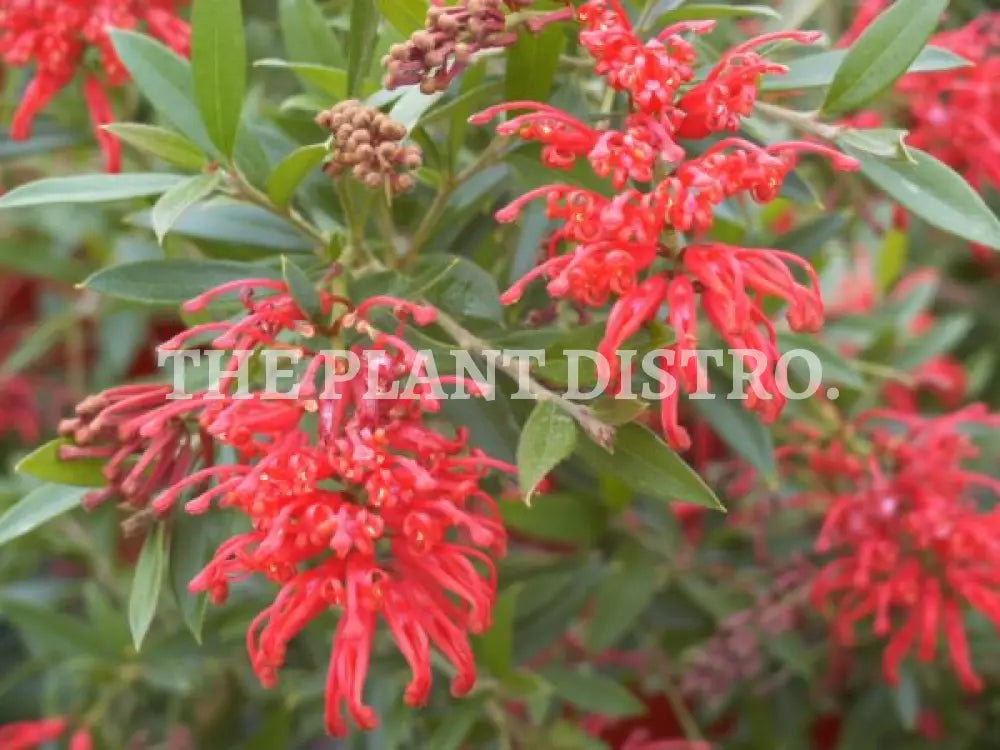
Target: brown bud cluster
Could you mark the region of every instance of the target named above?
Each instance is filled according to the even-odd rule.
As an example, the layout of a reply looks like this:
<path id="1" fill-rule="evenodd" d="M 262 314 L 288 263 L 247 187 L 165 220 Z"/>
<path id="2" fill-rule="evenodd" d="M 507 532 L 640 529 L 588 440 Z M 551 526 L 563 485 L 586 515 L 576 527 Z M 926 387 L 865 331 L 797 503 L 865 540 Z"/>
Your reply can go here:
<path id="1" fill-rule="evenodd" d="M 714 636 L 695 652 L 683 675 L 682 688 L 686 695 L 707 704 L 717 699 L 738 683 L 754 681 L 760 678 L 765 668 L 763 642 L 765 638 L 779 636 L 792 630 L 796 625 L 808 595 L 808 586 L 815 574 L 814 568 L 806 559 L 799 558 L 778 573 L 774 582 L 761 594 L 750 608 L 733 613 L 720 624 Z"/>
<path id="2" fill-rule="evenodd" d="M 385 184 L 395 193 L 404 192 L 414 187 L 416 181 L 411 173 L 422 165 L 422 152 L 417 145 L 404 146 L 402 142 L 407 132 L 405 127 L 377 109 L 355 100 L 348 100 L 320 113 L 316 119 L 317 124 L 331 132 L 330 153 L 325 165 L 325 171 L 332 176 L 338 176 L 347 171 L 370 188 L 375 189 Z"/>
<path id="3" fill-rule="evenodd" d="M 506 48 L 516 41 L 516 34 L 508 30 L 503 6 L 516 10 L 530 5 L 534 0 L 461 0 L 455 6 L 445 6 L 437 1 L 428 11 L 424 29 L 417 31 L 405 42 L 393 46 L 382 62 L 387 71 L 385 86 L 390 89 L 419 83 L 421 91 L 428 94 L 446 90 L 455 76 L 467 67 L 473 55 L 481 50 Z"/>

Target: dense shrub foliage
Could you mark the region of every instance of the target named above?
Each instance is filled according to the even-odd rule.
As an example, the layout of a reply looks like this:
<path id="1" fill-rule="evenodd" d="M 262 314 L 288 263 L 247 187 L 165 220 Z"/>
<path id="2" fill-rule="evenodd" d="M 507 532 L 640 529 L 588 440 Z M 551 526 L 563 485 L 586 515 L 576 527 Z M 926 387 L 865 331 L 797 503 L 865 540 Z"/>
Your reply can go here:
<path id="1" fill-rule="evenodd" d="M 0 750 L 123 748 L 620 748 L 632 750 L 743 748 L 991 747 L 1000 713 L 1000 379 L 996 295 L 1000 278 L 1000 14 L 972 0 L 787 0 L 768 4 L 619 0 L 2 0 L 0 13 L 0 615 Z"/>

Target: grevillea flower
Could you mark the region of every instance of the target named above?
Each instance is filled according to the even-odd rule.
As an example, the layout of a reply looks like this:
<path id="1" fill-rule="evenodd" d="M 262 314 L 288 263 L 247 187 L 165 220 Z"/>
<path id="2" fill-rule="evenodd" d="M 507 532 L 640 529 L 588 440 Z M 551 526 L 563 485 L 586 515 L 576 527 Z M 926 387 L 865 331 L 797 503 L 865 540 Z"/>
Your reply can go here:
<path id="1" fill-rule="evenodd" d="M 709 32 L 714 22 L 684 22 L 667 28 L 651 41 L 640 40 L 618 0 L 592 0 L 579 7 L 580 42 L 596 60 L 595 70 L 615 89 L 628 94 L 631 107 L 620 129 L 589 125 L 548 104 L 521 101 L 504 103 L 473 116 L 472 123 L 482 124 L 502 114 L 512 115 L 497 127 L 498 133 L 542 144 L 542 161 L 552 169 L 570 169 L 578 159 L 586 159 L 596 174 L 610 179 L 617 194 L 611 197 L 569 185 L 556 184 L 532 190 L 497 213 L 499 222 L 515 221 L 529 201 L 545 198 L 548 218 L 559 223 L 547 242 L 546 258 L 502 295 L 506 305 L 517 301 L 531 282 L 545 278 L 549 295 L 596 308 L 613 302 L 600 351 L 608 362 L 610 383 L 618 381 L 617 352 L 628 338 L 664 314 L 678 342 L 661 353 L 665 388 L 661 402 L 661 428 L 675 448 L 688 448 L 691 440 L 678 421 L 679 385 L 690 392 L 698 381 L 698 366 L 693 357 L 697 342 L 700 310 L 731 347 L 761 352 L 763 363 L 748 362 L 753 374 L 748 405 L 771 421 L 784 407 L 775 366 L 780 356 L 774 327 L 761 302 L 768 296 L 786 303 L 788 324 L 795 330 L 818 331 L 824 316 L 816 275 L 805 261 L 790 253 L 709 243 L 678 244 L 679 233 L 701 235 L 713 226 L 715 208 L 728 199 L 747 195 L 759 202 L 773 201 L 803 152 L 825 154 L 838 169 L 855 170 L 858 162 L 820 144 L 798 141 L 761 146 L 737 137 L 724 138 L 702 153 L 692 154 L 678 142 L 738 129 L 740 120 L 753 110 L 761 75 L 786 72 L 786 67 L 764 59 L 757 49 L 785 38 L 808 44 L 819 36 L 808 32 L 778 32 L 750 40 L 727 51 L 703 81 L 695 82 L 696 52 L 682 34 Z"/>
<path id="2" fill-rule="evenodd" d="M 18 722 L 0 726 L 0 749 L 5 750 L 35 750 L 62 737 L 69 727 L 69 722 L 63 717 L 33 721 Z M 94 744 L 89 729 L 81 728 L 74 732 L 68 743 L 68 750 L 91 750 Z"/>
<path id="3" fill-rule="evenodd" d="M 97 139 L 103 151 L 107 171 L 119 171 L 121 166 L 120 142 L 102 127 L 114 120 L 107 89 L 123 85 L 128 79 L 128 74 L 115 52 L 108 32 L 110 28 L 133 29 L 141 27 L 185 57 L 189 50 L 189 30 L 187 24 L 176 15 L 184 0 L 6 0 L 0 8 L 0 61 L 12 67 L 35 66 L 34 75 L 27 87 L 11 124 L 10 136 L 17 140 L 29 138 L 34 118 L 81 72 L 84 96 Z"/>
<path id="4" fill-rule="evenodd" d="M 83 421 L 74 434 L 109 436 L 101 454 L 138 456 L 115 487 L 139 488 L 142 498 L 159 489 L 151 508 L 164 515 L 183 497 L 187 513 L 205 514 L 214 502 L 247 516 L 251 530 L 223 542 L 206 568 L 189 584 L 192 592 L 208 592 L 216 604 L 226 600 L 232 583 L 259 574 L 281 587 L 273 603 L 255 619 L 246 638 L 253 669 L 266 687 L 275 685 L 289 643 L 314 619 L 331 609 L 342 612 L 333 642 L 327 687 L 326 725 L 330 734 L 346 734 L 343 705 L 358 727 L 370 729 L 379 721 L 362 697 L 378 618 L 383 618 L 414 674 L 405 694 L 407 703 L 416 707 L 427 700 L 431 686 L 431 647 L 438 649 L 455 666 L 452 693 L 461 696 L 471 690 L 477 674 L 468 635 L 488 629 L 496 590 L 495 557 L 503 555 L 507 539 L 494 502 L 481 485 L 490 469 L 514 470 L 469 447 L 464 429 L 447 436 L 425 422 L 426 415 L 438 411 L 442 380 L 431 376 L 422 357 L 397 335 L 376 329 L 370 316 L 381 309 L 422 326 L 435 319 L 436 310 L 389 297 L 370 298 L 356 307 L 343 298 L 322 292 L 317 324 L 306 315 L 282 282 L 252 279 L 223 285 L 187 303 L 187 311 L 201 310 L 221 296 L 238 291 L 247 311 L 235 321 L 197 325 L 163 345 L 171 351 L 211 334 L 213 346 L 228 353 L 218 394 L 198 393 L 192 399 L 167 401 L 164 387 L 101 395 L 97 405 L 83 404 Z M 303 355 L 295 399 L 261 391 L 237 393 L 238 352 L 278 348 Z M 216 444 L 231 447 L 237 460 L 192 471 L 193 440 L 202 449 Z M 354 339 L 350 351 L 356 358 L 319 350 L 317 343 Z M 149 461 L 152 454 L 174 456 L 187 449 L 185 460 L 166 460 L 167 470 Z M 77 456 L 88 448 L 69 446 Z"/>
<path id="5" fill-rule="evenodd" d="M 811 461 L 812 469 L 830 481 L 830 490 L 817 498 L 827 511 L 816 549 L 828 558 L 812 586 L 813 603 L 832 615 L 834 636 L 843 646 L 853 645 L 857 623 L 873 618 L 875 636 L 887 639 L 882 668 L 887 682 L 898 683 L 900 665 L 911 650 L 924 662 L 933 660 L 939 635 L 944 635 L 952 664 L 963 688 L 978 692 L 984 683 L 972 667 L 963 614 L 971 606 L 1000 630 L 1000 505 L 984 511 L 980 505 L 980 493 L 1000 494 L 1000 481 L 967 468 L 979 454 L 966 428 L 976 426 L 997 430 L 1000 419 L 978 404 L 946 416 L 929 418 L 907 413 L 877 411 L 861 416 L 853 426 L 853 445 L 865 440 L 867 455 L 860 455 L 855 447 L 838 444 L 812 448 L 807 453 L 823 459 Z"/>

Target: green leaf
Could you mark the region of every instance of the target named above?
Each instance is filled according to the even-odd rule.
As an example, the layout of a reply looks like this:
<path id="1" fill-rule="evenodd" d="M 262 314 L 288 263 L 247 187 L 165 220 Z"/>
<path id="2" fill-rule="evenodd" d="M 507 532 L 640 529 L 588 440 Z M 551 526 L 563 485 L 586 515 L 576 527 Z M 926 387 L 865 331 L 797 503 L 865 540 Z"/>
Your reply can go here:
<path id="1" fill-rule="evenodd" d="M 83 283 L 84 287 L 118 298 L 146 303 L 179 304 L 223 283 L 244 279 L 257 278 L 282 279 L 280 272 L 271 267 L 234 262 L 211 260 L 168 259 L 135 262 L 108 267 L 94 274 Z"/>
<path id="2" fill-rule="evenodd" d="M 139 651 L 154 617 L 158 604 L 167 562 L 166 524 L 158 523 L 148 535 L 140 553 L 136 566 L 128 606 L 128 620 L 135 650 Z"/>
<path id="3" fill-rule="evenodd" d="M 286 157 L 276 166 L 268 180 L 268 195 L 274 204 L 283 208 L 289 205 L 299 185 L 322 163 L 328 152 L 327 147 L 323 144 L 313 144 L 298 148 Z"/>
<path id="4" fill-rule="evenodd" d="M 174 224 L 173 233 L 200 240 L 226 243 L 236 246 L 249 246 L 287 252 L 307 252 L 313 250 L 313 243 L 292 224 L 268 211 L 256 206 L 228 200 L 215 199 L 192 207 Z M 150 211 L 130 215 L 126 221 L 137 227 L 152 228 Z"/>
<path id="5" fill-rule="evenodd" d="M 505 589 L 499 596 L 493 610 L 493 621 L 490 629 L 476 640 L 476 651 L 480 660 L 495 676 L 503 678 L 511 673 L 513 666 L 514 634 L 514 623 L 516 611 L 516 604 L 521 588 L 521 584 L 515 584 Z"/>
<path id="6" fill-rule="evenodd" d="M 339 44 L 319 6 L 314 0 L 279 0 L 279 21 L 286 55 L 294 55 L 296 60 L 335 67 L 342 66 L 344 61 Z"/>
<path id="7" fill-rule="evenodd" d="M 842 115 L 859 109 L 891 86 L 910 68 L 931 36 L 948 4 L 948 0 L 897 0 L 872 23 L 851 47 L 835 75 L 822 108 L 823 113 L 833 116 Z"/>
<path id="8" fill-rule="evenodd" d="M 730 5 L 715 3 L 705 4 L 687 4 L 663 14 L 659 17 L 654 27 L 659 29 L 664 26 L 682 21 L 750 17 L 779 19 L 782 15 L 773 8 L 761 5 Z"/>
<path id="9" fill-rule="evenodd" d="M 111 123 L 104 128 L 123 141 L 164 161 L 187 170 L 201 171 L 206 162 L 206 158 L 199 147 L 186 137 L 168 129 L 152 125 L 137 123 Z"/>
<path id="10" fill-rule="evenodd" d="M 347 96 L 359 96 L 362 91 L 362 83 L 368 71 L 376 45 L 379 17 L 379 13 L 374 0 L 351 0 L 350 23 L 347 39 Z"/>
<path id="11" fill-rule="evenodd" d="M 44 655 L 76 660 L 82 656 L 103 661 L 110 657 L 116 658 L 106 635 L 95 629 L 92 623 L 82 620 L 79 615 L 73 616 L 54 611 L 49 607 L 26 601 L 3 600 L 0 610 L 4 618 L 14 624 L 29 647 Z"/>
<path id="12" fill-rule="evenodd" d="M 158 242 L 162 245 L 165 236 L 188 209 L 214 192 L 221 182 L 221 177 L 217 171 L 193 176 L 175 185 L 160 197 L 151 211 L 151 223 Z"/>
<path id="13" fill-rule="evenodd" d="M 598 674 L 574 670 L 558 665 L 550 665 L 539 672 L 553 687 L 558 696 L 585 711 L 596 713 L 610 717 L 625 717 L 643 714 L 647 708 L 631 692 L 614 680 Z"/>
<path id="14" fill-rule="evenodd" d="M 566 412 L 551 401 L 542 401 L 536 405 L 525 424 L 520 437 L 517 449 L 517 464 L 519 472 L 521 489 L 526 503 L 530 504 L 532 498 L 538 485 L 552 469 L 572 454 L 577 442 L 577 431 L 575 422 Z"/>
<path id="15" fill-rule="evenodd" d="M 577 452 L 592 470 L 614 476 L 635 491 L 669 502 L 686 502 L 717 510 L 726 510 L 705 481 L 658 437 L 645 427 L 635 424 L 627 424 L 618 429 L 613 455 L 586 437 L 578 442 Z"/>
<path id="16" fill-rule="evenodd" d="M 893 228 L 886 232 L 883 237 L 876 264 L 875 273 L 879 288 L 883 292 L 888 291 L 900 276 L 906 266 L 906 261 L 908 253 L 908 237 L 905 231 Z"/>
<path id="17" fill-rule="evenodd" d="M 833 50 L 826 52 L 805 56 L 788 63 L 789 70 L 787 74 L 764 76 L 761 89 L 764 91 L 784 91 L 813 88 L 823 88 L 831 84 L 838 69 L 847 55 L 847 50 Z M 912 73 L 938 72 L 971 66 L 970 62 L 950 51 L 928 45 L 919 55 L 907 72 Z"/>
<path id="18" fill-rule="evenodd" d="M 804 223 L 788 232 L 780 235 L 771 243 L 771 247 L 791 251 L 803 257 L 811 257 L 823 249 L 825 244 L 839 235 L 847 224 L 849 219 L 847 214 L 842 211 L 833 211 L 821 215 Z"/>
<path id="19" fill-rule="evenodd" d="M 83 496 L 89 491 L 84 488 L 55 484 L 47 484 L 35 489 L 0 516 L 0 546 L 27 534 L 47 522 L 79 506 Z"/>
<path id="20" fill-rule="evenodd" d="M 443 96 L 443 92 L 438 92 L 431 94 L 424 94 L 416 85 L 409 88 L 395 104 L 389 113 L 390 118 L 405 126 L 409 134 L 415 128 L 423 115 L 429 109 Z"/>
<path id="21" fill-rule="evenodd" d="M 69 331 L 80 324 L 78 316 L 73 310 L 42 317 L 40 321 L 28 327 L 21 339 L 6 355 L 0 366 L 0 380 L 18 373 L 28 368 L 50 351 L 57 341 L 66 336 Z"/>
<path id="22" fill-rule="evenodd" d="M 604 578 L 595 595 L 592 616 L 588 624 L 585 639 L 586 647 L 592 653 L 603 653 L 613 647 L 629 633 L 666 583 L 665 571 L 657 569 L 648 555 L 640 553 L 623 560 L 616 560 L 612 571 Z"/>
<path id="23" fill-rule="evenodd" d="M 510 101 L 523 100 L 538 101 L 542 102 L 546 101 L 552 88 L 560 57 L 565 45 L 566 35 L 562 24 L 551 24 L 538 34 L 530 33 L 523 29 L 518 32 L 518 41 L 508 52 L 506 71 L 506 99 Z"/>
<path id="24" fill-rule="evenodd" d="M 887 161 L 846 146 L 843 150 L 860 161 L 862 172 L 878 187 L 899 203 L 932 225 L 973 242 L 1000 250 L 1000 220 L 991 211 L 981 196 L 956 172 L 932 156 L 916 148 L 908 149 L 915 162 Z"/>
<path id="25" fill-rule="evenodd" d="M 215 153 L 215 148 L 206 130 L 195 102 L 193 82 L 189 63 L 160 42 L 139 33 L 112 28 L 109 32 L 117 54 L 140 90 L 160 115 L 206 153 Z"/>
<path id="26" fill-rule="evenodd" d="M 910 372 L 934 358 L 951 351 L 967 337 L 974 321 L 970 316 L 958 314 L 941 318 L 932 329 L 907 340 L 905 344 L 892 359 L 891 363 L 893 367 L 905 372 Z"/>
<path id="27" fill-rule="evenodd" d="M 413 278 L 407 284 L 405 293 L 414 298 L 423 298 L 446 311 L 459 316 L 498 320 L 502 317 L 502 309 L 499 303 L 499 292 L 495 279 L 483 269 L 466 258 L 443 254 L 431 254 L 423 257 L 415 264 Z"/>
<path id="28" fill-rule="evenodd" d="M 320 317 L 322 306 L 319 294 L 313 284 L 299 266 L 286 256 L 282 256 L 282 274 L 292 296 L 301 309 L 311 320 L 318 321 Z"/>
<path id="29" fill-rule="evenodd" d="M 201 644 L 203 623 L 207 607 L 207 597 L 204 593 L 197 595 L 190 592 L 187 587 L 190 582 L 203 568 L 211 554 L 211 537 L 215 519 L 207 516 L 192 516 L 180 511 L 174 519 L 171 537 L 169 561 L 169 577 L 172 590 L 185 623 L 197 642 Z"/>
<path id="30" fill-rule="evenodd" d="M 413 32 L 424 28 L 428 5 L 427 0 L 378 0 L 378 6 L 381 13 L 390 24 L 404 36 L 409 37 Z"/>
<path id="31" fill-rule="evenodd" d="M 746 409 L 742 401 L 727 398 L 721 378 L 712 378 L 714 398 L 690 398 L 689 402 L 705 419 L 716 434 L 761 473 L 769 481 L 774 481 L 777 475 L 771 431 L 765 428 L 758 416 Z"/>
<path id="32" fill-rule="evenodd" d="M 912 161 L 905 141 L 908 131 L 896 129 L 869 129 L 865 130 L 847 129 L 837 138 L 840 142 L 858 150 L 867 152 L 883 158 Z"/>
<path id="33" fill-rule="evenodd" d="M 476 722 L 483 716 L 483 706 L 484 696 L 477 695 L 456 703 L 449 708 L 444 719 L 434 730 L 426 747 L 436 750 L 459 750 L 467 745 L 466 741 L 475 726 Z"/>
<path id="34" fill-rule="evenodd" d="M 60 446 L 72 444 L 68 440 L 60 438 L 48 442 L 20 460 L 14 468 L 17 473 L 64 485 L 83 487 L 104 487 L 107 483 L 102 472 L 105 462 L 99 459 L 78 459 L 71 461 L 64 461 L 59 458 Z"/>
<path id="35" fill-rule="evenodd" d="M 552 492 L 539 497 L 533 506 L 529 507 L 520 502 L 505 502 L 500 504 L 500 510 L 505 526 L 536 539 L 580 545 L 591 545 L 597 541 L 605 530 L 606 522 L 599 506 L 576 494 L 565 492 Z"/>
<path id="36" fill-rule="evenodd" d="M 232 156 L 247 86 L 246 66 L 247 56 L 241 0 L 195 0 L 192 12 L 192 70 L 195 96 L 206 128 L 212 140 L 225 156 Z"/>
<path id="37" fill-rule="evenodd" d="M 289 62 L 282 59 L 268 58 L 254 62 L 255 67 L 277 68 L 291 70 L 303 80 L 314 85 L 327 95 L 337 100 L 345 98 L 347 90 L 347 74 L 345 70 L 312 63 Z"/>
<path id="38" fill-rule="evenodd" d="M 93 174 L 47 178 L 24 184 L 0 196 L 0 209 L 24 208 L 33 206 L 68 203 L 100 203 L 146 197 L 162 194 L 183 180 L 183 175 L 160 173 L 131 173 L 127 174 Z"/>

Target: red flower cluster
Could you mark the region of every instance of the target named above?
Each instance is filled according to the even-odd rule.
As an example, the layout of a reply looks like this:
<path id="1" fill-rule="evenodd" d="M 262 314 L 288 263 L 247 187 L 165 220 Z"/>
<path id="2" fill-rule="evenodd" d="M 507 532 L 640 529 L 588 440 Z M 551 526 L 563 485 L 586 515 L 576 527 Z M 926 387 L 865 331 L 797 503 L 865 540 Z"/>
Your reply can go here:
<path id="1" fill-rule="evenodd" d="M 528 284 L 539 277 L 547 278 L 549 294 L 590 306 L 602 306 L 616 296 L 600 351 L 614 362 L 618 348 L 644 325 L 658 318 L 664 302 L 677 342 L 664 355 L 663 371 L 669 376 L 661 413 L 663 430 L 674 447 L 688 448 L 691 438 L 678 423 L 678 381 L 689 391 L 696 388 L 699 305 L 730 347 L 762 351 L 764 368 L 756 367 L 749 406 L 773 420 L 785 405 L 773 373 L 779 356 L 775 330 L 762 305 L 765 295 L 787 302 L 789 324 L 797 330 L 817 330 L 823 322 L 823 306 L 815 274 L 806 262 L 790 253 L 709 243 L 678 246 L 677 233 L 703 234 L 714 224 L 714 209 L 728 199 L 747 195 L 760 202 L 773 200 L 803 151 L 827 154 L 839 169 L 857 169 L 856 161 L 813 142 L 791 142 L 762 147 L 738 138 L 725 138 L 697 156 L 676 142 L 738 129 L 741 118 L 752 112 L 762 74 L 784 72 L 786 67 L 766 60 L 755 50 L 782 38 L 807 43 L 819 38 L 816 34 L 793 31 L 762 35 L 729 50 L 703 81 L 695 81 L 695 47 L 680 34 L 708 32 L 714 22 L 686 22 L 669 27 L 649 42 L 638 38 L 618 0 L 593 0 L 579 7 L 580 42 L 597 61 L 596 69 L 615 90 L 627 93 L 632 105 L 621 129 L 591 127 L 546 104 L 512 101 L 489 109 L 471 118 L 478 125 L 510 110 L 530 110 L 499 125 L 498 132 L 542 144 L 542 160 L 551 168 L 567 169 L 584 157 L 598 175 L 610 178 L 617 195 L 610 197 L 568 185 L 550 185 L 523 195 L 496 215 L 501 222 L 514 221 L 528 202 L 545 197 L 548 217 L 562 223 L 548 242 L 548 259 L 515 284 L 502 298 L 507 304 L 517 301 Z M 808 279 L 802 284 L 791 271 L 797 266 Z M 620 375 L 612 365 L 611 380 Z"/>
<path id="2" fill-rule="evenodd" d="M 451 691 L 458 696 L 470 691 L 477 675 L 468 635 L 488 629 L 496 590 L 494 557 L 505 554 L 506 535 L 493 500 L 481 487 L 490 468 L 514 469 L 469 448 L 465 431 L 447 437 L 425 423 L 426 415 L 439 409 L 441 379 L 431 378 L 421 357 L 398 336 L 375 329 L 369 317 L 377 308 L 390 308 L 397 318 L 423 325 L 435 319 L 436 310 L 387 297 L 372 298 L 355 308 L 345 299 L 323 292 L 319 317 L 330 323 L 318 326 L 305 314 L 283 283 L 259 278 L 223 285 L 186 304 L 187 311 L 198 311 L 229 292 L 239 291 L 247 313 L 236 321 L 195 326 L 163 346 L 173 350 L 211 333 L 214 347 L 230 352 L 218 393 L 204 391 L 182 400 L 166 400 L 167 387 L 126 387 L 100 399 L 103 408 L 81 426 L 88 433 L 105 436 L 116 452 L 111 462 L 139 454 L 115 487 L 147 501 L 152 491 L 164 489 L 150 506 L 163 515 L 186 493 L 188 513 L 205 513 L 214 501 L 245 514 L 252 529 L 221 544 L 210 564 L 189 584 L 193 592 L 208 592 L 216 603 L 226 600 L 231 583 L 260 573 L 282 587 L 273 604 L 260 613 L 247 634 L 252 666 L 264 685 L 274 686 L 289 644 L 310 622 L 333 607 L 342 610 L 334 640 L 327 687 L 327 729 L 334 735 L 346 734 L 342 703 L 360 728 L 373 728 L 379 721 L 362 697 L 378 616 L 384 619 L 414 674 L 405 698 L 413 707 L 427 701 L 431 685 L 430 647 L 438 648 L 456 668 Z M 285 349 L 303 355 L 295 399 L 262 391 L 240 394 L 237 389 L 240 350 Z M 208 465 L 213 444 L 232 447 L 237 461 L 193 470 L 193 455 L 204 449 Z M 361 364 L 352 372 L 351 357 L 315 349 L 314 342 L 356 340 L 350 350 Z M 76 456 L 88 449 L 70 446 Z"/>
<path id="3" fill-rule="evenodd" d="M 114 120 L 106 88 L 123 85 L 128 79 L 128 74 L 115 52 L 108 32 L 109 28 L 134 29 L 144 24 L 148 32 L 182 55 L 188 55 L 189 29 L 186 23 L 177 17 L 177 10 L 184 0 L 5 0 L 0 10 L 0 61 L 14 68 L 35 64 L 35 74 L 27 88 L 11 123 L 11 138 L 28 139 L 35 116 L 84 68 L 83 91 L 96 136 L 104 154 L 107 171 L 119 171 L 121 164 L 120 142 L 102 127 Z M 95 50 L 94 60 L 99 70 L 91 69 L 88 63 L 89 50 Z"/>
<path id="4" fill-rule="evenodd" d="M 60 718 L 18 722 L 0 726 L 0 749 L 5 750 L 34 750 L 58 739 L 65 734 L 69 726 L 68 720 Z M 79 729 L 70 738 L 67 750 L 91 750 L 94 745 L 90 731 L 86 729 Z"/>
<path id="5" fill-rule="evenodd" d="M 1000 629 L 1000 507 L 981 511 L 978 494 L 986 490 L 1000 495 L 1000 481 L 968 469 L 965 464 L 979 455 L 967 431 L 974 425 L 996 430 L 1000 419 L 978 404 L 946 416 L 930 418 L 904 413 L 881 411 L 867 413 L 854 424 L 851 439 L 800 451 L 809 458 L 811 470 L 828 481 L 831 489 L 818 497 L 827 511 L 816 549 L 830 558 L 813 583 L 812 597 L 817 606 L 833 613 L 834 637 L 845 646 L 854 644 L 854 625 L 873 616 L 875 635 L 889 638 L 883 657 L 883 671 L 888 682 L 897 683 L 901 661 L 915 648 L 920 661 L 932 661 L 940 631 L 949 645 L 951 662 L 964 689 L 977 692 L 984 685 L 972 667 L 962 613 L 967 605 L 977 610 Z"/>

